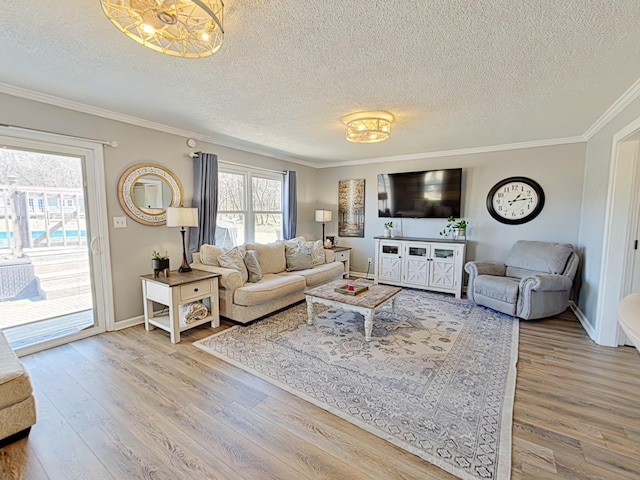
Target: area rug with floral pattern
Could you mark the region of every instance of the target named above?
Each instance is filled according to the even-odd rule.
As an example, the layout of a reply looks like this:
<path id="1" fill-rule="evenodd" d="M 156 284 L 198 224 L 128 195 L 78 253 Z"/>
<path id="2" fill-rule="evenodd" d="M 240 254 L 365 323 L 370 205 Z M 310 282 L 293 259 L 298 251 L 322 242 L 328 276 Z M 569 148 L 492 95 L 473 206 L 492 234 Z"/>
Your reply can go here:
<path id="1" fill-rule="evenodd" d="M 515 386 L 519 323 L 512 318 L 449 296 L 405 288 L 399 295 L 397 314 L 388 305 L 376 312 L 371 342 L 364 342 L 364 324 L 362 315 L 333 308 L 317 313 L 312 325 L 307 324 L 306 304 L 299 304 L 248 326 L 234 327 L 194 343 L 198 347 L 387 440 L 462 479 L 491 479 L 504 480 L 510 477 L 512 418 Z"/>

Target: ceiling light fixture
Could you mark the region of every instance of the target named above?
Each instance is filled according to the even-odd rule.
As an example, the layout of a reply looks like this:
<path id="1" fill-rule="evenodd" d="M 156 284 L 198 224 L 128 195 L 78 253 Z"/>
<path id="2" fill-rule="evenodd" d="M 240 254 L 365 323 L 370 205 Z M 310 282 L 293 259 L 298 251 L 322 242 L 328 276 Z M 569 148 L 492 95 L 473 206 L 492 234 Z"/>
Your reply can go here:
<path id="1" fill-rule="evenodd" d="M 109 19 L 125 34 L 139 43 L 156 51 L 169 55 L 188 58 L 200 58 L 208 56 L 220 49 L 223 41 L 223 12 L 224 6 L 222 0 L 101 0 L 102 8 Z"/>
<path id="2" fill-rule="evenodd" d="M 394 116 L 386 112 L 375 111 L 377 112 L 361 112 L 348 115 L 342 118 L 343 123 L 347 126 L 346 140 L 357 143 L 374 143 L 387 140 L 390 136 L 390 130 L 391 124 L 394 120 Z"/>

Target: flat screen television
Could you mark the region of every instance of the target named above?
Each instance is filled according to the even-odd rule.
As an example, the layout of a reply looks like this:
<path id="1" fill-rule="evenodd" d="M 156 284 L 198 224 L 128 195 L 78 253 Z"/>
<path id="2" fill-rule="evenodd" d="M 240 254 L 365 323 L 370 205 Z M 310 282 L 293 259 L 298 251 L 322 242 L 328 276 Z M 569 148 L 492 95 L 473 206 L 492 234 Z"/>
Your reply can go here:
<path id="1" fill-rule="evenodd" d="M 460 217 L 461 207 L 461 190 L 462 168 L 429 171 L 382 174 L 378 174 L 378 217 L 433 218 Z"/>

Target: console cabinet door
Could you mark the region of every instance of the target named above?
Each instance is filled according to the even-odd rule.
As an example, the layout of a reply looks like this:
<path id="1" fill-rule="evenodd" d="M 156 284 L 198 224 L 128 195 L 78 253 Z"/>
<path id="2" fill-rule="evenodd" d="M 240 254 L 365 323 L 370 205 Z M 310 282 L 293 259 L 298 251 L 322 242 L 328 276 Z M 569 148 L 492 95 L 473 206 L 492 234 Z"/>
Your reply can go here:
<path id="1" fill-rule="evenodd" d="M 443 288 L 454 288 L 456 277 L 455 273 L 457 248 L 453 247 L 433 245 L 430 261 L 430 268 L 428 286 Z"/>
<path id="2" fill-rule="evenodd" d="M 461 242 L 455 242 L 428 241 L 431 239 L 402 240 L 393 239 L 376 239 L 376 264 L 375 279 L 376 283 L 383 283 L 455 294 L 456 298 L 461 298 L 462 292 L 462 281 L 465 245 Z"/>
<path id="3" fill-rule="evenodd" d="M 413 242 L 411 243 L 408 242 L 404 244 L 404 284 L 411 286 L 424 287 L 428 285 L 429 281 L 429 263 L 431 247 L 429 244 Z"/>
<path id="4" fill-rule="evenodd" d="M 402 279 L 402 266 L 401 262 L 402 258 L 401 251 L 401 243 L 397 242 L 390 242 L 385 241 L 380 242 L 378 266 L 378 280 L 396 283 L 400 283 Z"/>

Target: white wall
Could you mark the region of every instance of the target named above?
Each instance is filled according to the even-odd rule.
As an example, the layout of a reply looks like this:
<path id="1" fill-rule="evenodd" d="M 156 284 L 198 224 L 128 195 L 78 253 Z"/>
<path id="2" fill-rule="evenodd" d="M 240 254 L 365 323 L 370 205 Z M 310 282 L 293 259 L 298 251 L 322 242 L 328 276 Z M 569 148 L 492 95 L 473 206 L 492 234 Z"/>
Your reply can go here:
<path id="1" fill-rule="evenodd" d="M 599 330 L 601 321 L 597 314 L 599 306 L 601 267 L 603 255 L 603 244 L 606 226 L 605 222 L 606 208 L 610 174 L 613 136 L 632 121 L 640 117 L 640 99 L 637 99 L 615 117 L 587 143 L 585 167 L 583 206 L 581 213 L 579 243 L 585 259 L 582 278 L 582 289 L 579 301 L 579 307 L 594 330 Z M 608 316 L 616 313 L 608 312 Z"/>
<path id="2" fill-rule="evenodd" d="M 569 144 L 507 151 L 355 166 L 320 169 L 317 208 L 326 208 L 332 210 L 337 218 L 337 189 L 339 180 L 364 178 L 366 182 L 365 238 L 339 238 L 339 244 L 352 247 L 352 269 L 357 272 L 366 272 L 367 258 L 374 257 L 374 237 L 383 234 L 383 225 L 388 219 L 377 217 L 377 174 L 384 173 L 451 168 L 463 168 L 463 203 L 462 216 L 469 221 L 467 259 L 502 261 L 515 241 L 521 239 L 540 240 L 578 244 L 578 238 L 584 168 L 585 144 Z M 490 216 L 486 208 L 486 198 L 489 191 L 498 181 L 511 176 L 525 176 L 536 180 L 543 188 L 546 198 L 545 207 L 537 218 L 527 224 L 512 226 L 499 223 Z M 416 237 L 439 237 L 438 233 L 446 224 L 446 219 L 404 219 L 394 221 L 399 227 L 402 223 L 402 235 Z M 327 234 L 337 233 L 337 221 L 327 225 Z"/>
<path id="3" fill-rule="evenodd" d="M 116 140 L 120 146 L 116 148 L 106 147 L 104 151 L 112 272 L 116 322 L 143 315 L 142 298 L 139 275 L 150 273 L 150 258 L 152 250 L 168 251 L 171 258 L 171 267 L 176 268 L 180 265 L 182 254 L 181 239 L 178 229 L 142 225 L 127 217 L 128 228 L 124 229 L 113 229 L 111 218 L 115 216 L 126 216 L 118 201 L 117 187 L 120 176 L 132 165 L 143 162 L 157 163 L 170 169 L 180 180 L 184 189 L 186 207 L 191 204 L 193 189 L 193 160 L 187 156 L 190 151 L 203 151 L 216 153 L 221 161 L 225 160 L 240 164 L 278 170 L 292 169 L 297 171 L 300 188 L 298 189 L 299 233 L 309 235 L 316 231 L 312 218 L 316 201 L 313 187 L 315 170 L 307 167 L 211 144 L 199 142 L 196 149 L 188 149 L 185 138 L 157 131 L 11 96 L 0 93 L 0 108 L 3 123 L 66 134 L 108 140 Z"/>
<path id="4" fill-rule="evenodd" d="M 353 271 L 366 272 L 366 258 L 374 256 L 372 237 L 382 234 L 385 220 L 377 217 L 376 186 L 378 173 L 461 167 L 464 171 L 463 217 L 470 221 L 468 259 L 502 260 L 515 240 L 523 238 L 574 243 L 578 247 L 582 258 L 582 286 L 578 304 L 590 323 L 596 324 L 607 192 L 613 135 L 640 115 L 640 98 L 617 116 L 586 144 L 575 144 L 498 152 L 315 170 L 298 165 L 201 142 L 196 149 L 217 153 L 221 160 L 279 170 L 291 168 L 298 172 L 298 234 L 319 239 L 322 227 L 312 220 L 315 208 L 329 208 L 337 218 L 337 191 L 338 179 L 366 178 L 366 213 L 365 238 L 341 238 L 339 243 L 353 247 L 352 264 Z M 149 161 L 166 166 L 180 178 L 185 191 L 185 205 L 190 204 L 192 193 L 192 161 L 186 155 L 190 150 L 181 137 L 6 95 L 0 93 L 0 109 L 3 115 L 2 122 L 66 134 L 119 141 L 117 149 L 105 148 L 105 155 L 109 218 L 124 215 L 117 198 L 116 189 L 119 176 L 132 164 Z M 128 218 L 128 229 L 114 230 L 110 226 L 116 321 L 132 318 L 142 313 L 141 296 L 138 275 L 149 273 L 149 254 L 152 249 L 167 249 L 176 261 L 181 257 L 180 236 L 174 229 L 143 226 Z M 546 192 L 546 204 L 541 214 L 533 221 L 519 226 L 506 226 L 492 219 L 485 208 L 487 191 L 499 180 L 516 175 L 528 176 L 538 181 Z M 437 238 L 446 221 L 438 219 L 406 219 L 402 221 L 403 235 Z M 332 222 L 326 227 L 327 234 L 337 233 L 337 222 Z"/>

